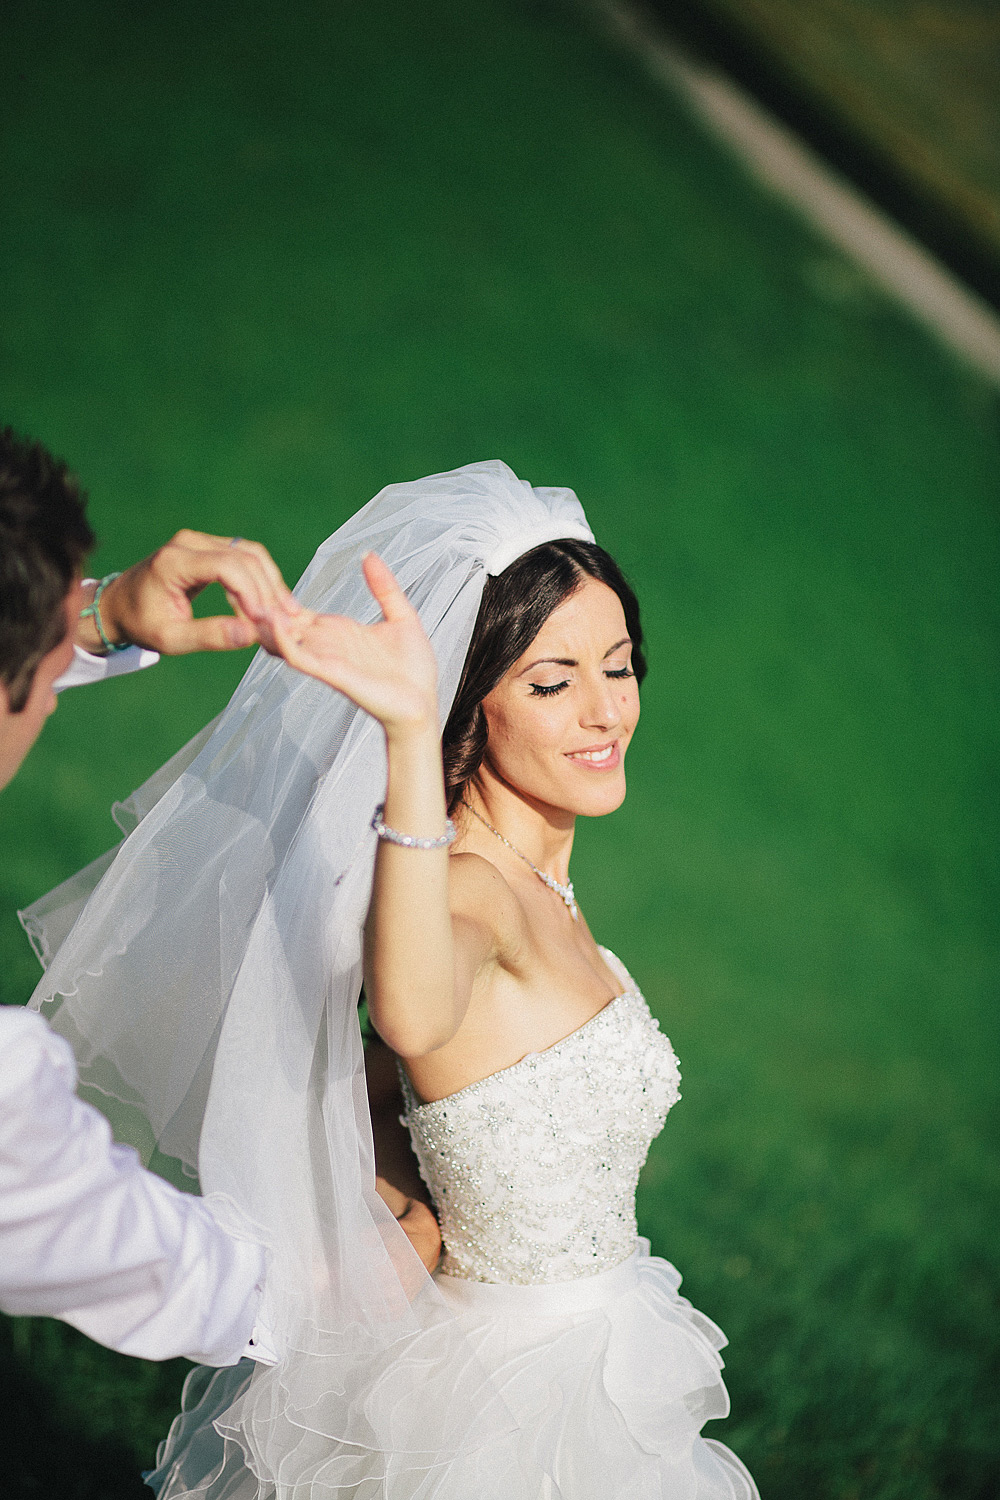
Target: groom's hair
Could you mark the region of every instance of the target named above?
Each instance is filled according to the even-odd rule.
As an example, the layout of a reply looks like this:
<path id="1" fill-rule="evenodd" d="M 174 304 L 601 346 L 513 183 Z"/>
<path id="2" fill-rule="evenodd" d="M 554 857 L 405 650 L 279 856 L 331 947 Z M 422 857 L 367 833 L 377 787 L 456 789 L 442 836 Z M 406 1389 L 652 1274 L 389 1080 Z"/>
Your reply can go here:
<path id="1" fill-rule="evenodd" d="M 0 432 L 0 680 L 5 686 L 11 711 L 20 712 L 27 701 L 38 664 L 66 635 L 64 601 L 95 539 L 85 515 L 86 496 L 64 462 L 53 457 L 41 444 L 18 436 L 9 427 Z"/>
<path id="2" fill-rule="evenodd" d="M 575 539 L 562 539 L 542 544 L 519 557 L 500 574 L 487 579 L 459 687 L 443 735 L 443 755 L 448 809 L 451 814 L 463 799 L 466 786 L 478 770 L 487 747 L 488 728 L 482 702 L 529 647 L 551 613 L 590 577 L 607 585 L 620 599 L 632 647 L 632 667 L 637 683 L 641 683 L 646 671 L 638 599 L 614 559 L 597 544 Z"/>

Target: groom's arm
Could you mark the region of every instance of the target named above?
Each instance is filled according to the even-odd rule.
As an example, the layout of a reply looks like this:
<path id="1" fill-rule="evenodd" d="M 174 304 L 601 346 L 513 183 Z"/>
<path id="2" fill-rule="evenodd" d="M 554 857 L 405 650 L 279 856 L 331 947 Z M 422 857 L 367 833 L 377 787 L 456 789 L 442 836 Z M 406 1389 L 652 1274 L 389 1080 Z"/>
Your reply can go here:
<path id="1" fill-rule="evenodd" d="M 76 630 L 75 645 L 100 656 L 125 644 L 170 655 L 274 645 L 267 625 L 272 614 L 294 617 L 301 610 L 264 545 L 241 537 L 225 538 L 185 528 L 148 557 L 104 583 L 94 614 L 95 581 L 89 580 L 84 590 L 84 609 Z M 234 613 L 195 618 L 191 602 L 210 584 L 220 584 Z"/>
<path id="2" fill-rule="evenodd" d="M 98 580 L 86 579 L 83 585 L 84 612 L 77 623 L 72 664 L 54 685 L 57 691 L 144 668 L 157 662 L 160 654 L 184 654 L 204 650 L 226 650 L 271 643 L 265 622 L 273 610 L 294 614 L 299 608 L 264 546 L 243 538 L 226 538 L 184 529 L 161 548 L 104 585 L 97 606 L 101 626 L 92 612 Z M 234 614 L 195 619 L 191 601 L 212 582 L 223 586 Z"/>
<path id="3" fill-rule="evenodd" d="M 69 1048 L 36 1014 L 4 1007 L 0 1021 L 0 1310 L 17 1315 L 44 1314 L 62 1318 L 99 1342 L 125 1353 L 158 1360 L 182 1355 L 209 1365 L 231 1365 L 248 1353 L 263 1286 L 264 1252 L 258 1245 L 233 1238 L 216 1223 L 205 1201 L 178 1191 L 141 1167 L 133 1150 L 113 1144 L 105 1118 L 75 1095 L 75 1065 Z"/>

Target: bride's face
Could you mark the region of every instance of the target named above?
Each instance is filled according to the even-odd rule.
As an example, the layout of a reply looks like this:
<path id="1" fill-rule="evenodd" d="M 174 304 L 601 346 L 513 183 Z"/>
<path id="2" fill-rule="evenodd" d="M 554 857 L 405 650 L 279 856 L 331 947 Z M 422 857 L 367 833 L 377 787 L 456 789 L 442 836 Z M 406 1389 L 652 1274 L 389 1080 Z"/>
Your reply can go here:
<path id="1" fill-rule="evenodd" d="M 614 811 L 625 798 L 625 755 L 640 713 L 638 688 L 631 669 L 631 646 L 621 601 L 611 588 L 590 577 L 552 612 L 528 649 L 482 703 L 488 726 L 485 768 L 530 800 L 577 815 L 598 816 Z"/>

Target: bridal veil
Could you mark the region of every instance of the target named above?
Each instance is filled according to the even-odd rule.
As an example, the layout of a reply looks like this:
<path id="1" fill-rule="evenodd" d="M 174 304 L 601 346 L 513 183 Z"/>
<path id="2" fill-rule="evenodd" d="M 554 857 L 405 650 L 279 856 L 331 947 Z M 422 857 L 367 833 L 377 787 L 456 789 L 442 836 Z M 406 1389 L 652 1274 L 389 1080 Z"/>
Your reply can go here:
<path id="1" fill-rule="evenodd" d="M 160 1168 L 186 1172 L 230 1231 L 262 1240 L 270 1250 L 265 1312 L 282 1357 L 274 1368 L 196 1371 L 157 1478 L 162 1500 L 181 1494 L 216 1500 L 323 1497 L 505 1496 L 530 1492 L 527 1474 L 497 1471 L 488 1455 L 512 1420 L 398 1226 L 377 1195 L 358 1018 L 362 941 L 376 842 L 369 820 L 384 794 L 386 766 L 381 726 L 343 697 L 260 651 L 222 714 L 115 811 L 125 842 L 21 914 L 46 971 L 31 1001 L 75 1047 L 82 1084 L 112 1118 L 117 1134 Z M 564 537 L 592 538 L 579 503 L 568 489 L 533 489 L 494 460 L 385 489 L 321 545 L 295 591 L 308 608 L 371 621 L 379 615 L 358 566 L 369 549 L 385 559 L 418 610 L 437 654 L 442 724 L 457 687 L 486 578 L 541 542 Z"/>

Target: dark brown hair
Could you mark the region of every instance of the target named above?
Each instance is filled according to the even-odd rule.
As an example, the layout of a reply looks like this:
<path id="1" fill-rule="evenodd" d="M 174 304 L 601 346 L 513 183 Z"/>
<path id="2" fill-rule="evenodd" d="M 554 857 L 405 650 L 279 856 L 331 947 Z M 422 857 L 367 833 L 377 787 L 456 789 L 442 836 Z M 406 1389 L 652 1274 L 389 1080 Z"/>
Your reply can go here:
<path id="1" fill-rule="evenodd" d="M 11 711 L 20 712 L 27 702 L 36 668 L 43 657 L 61 643 L 67 629 L 62 604 L 95 538 L 85 516 L 86 497 L 64 463 L 54 457 L 39 444 L 16 436 L 9 427 L 0 432 L 0 679 L 5 685 Z"/>
<path id="2" fill-rule="evenodd" d="M 487 580 L 460 683 L 443 735 L 443 754 L 449 814 L 460 804 L 467 785 L 481 765 L 489 732 L 481 703 L 528 648 L 551 613 L 588 578 L 594 578 L 611 588 L 621 601 L 632 646 L 632 667 L 639 684 L 646 673 L 638 601 L 614 559 L 596 544 L 570 538 L 544 543 L 519 557 L 500 574 Z"/>

